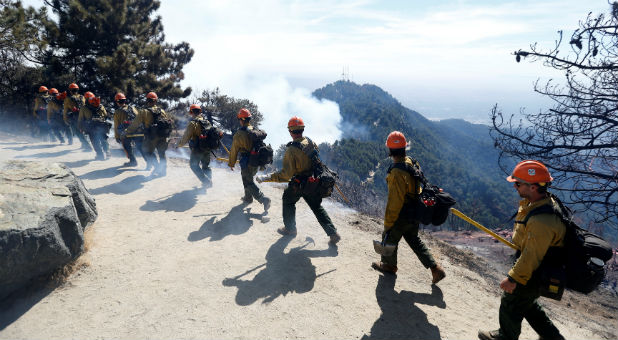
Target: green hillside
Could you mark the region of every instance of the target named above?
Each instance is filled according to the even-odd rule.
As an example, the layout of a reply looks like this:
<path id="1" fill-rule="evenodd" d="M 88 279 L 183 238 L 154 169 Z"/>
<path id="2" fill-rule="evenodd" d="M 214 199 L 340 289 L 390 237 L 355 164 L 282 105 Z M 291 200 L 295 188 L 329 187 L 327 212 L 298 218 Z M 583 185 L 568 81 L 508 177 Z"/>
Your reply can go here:
<path id="1" fill-rule="evenodd" d="M 417 112 L 407 108 L 385 91 L 374 85 L 361 85 L 348 81 L 337 81 L 313 92 L 316 98 L 332 100 L 339 104 L 342 120 L 341 127 L 343 134 L 342 139 L 331 145 L 321 145 L 321 154 L 325 161 L 340 172 L 344 182 L 353 183 L 375 193 L 378 202 L 384 199 L 386 188 L 385 178 L 387 168 L 390 163 L 384 143 L 386 138 L 391 131 L 396 130 L 403 132 L 410 143 L 410 149 L 407 153 L 419 161 L 429 181 L 443 188 L 457 199 L 459 209 L 473 218 L 488 226 L 495 226 L 506 221 L 515 208 L 517 197 L 511 185 L 504 180 L 505 176 L 497 167 L 497 158 L 498 154 L 488 133 L 489 127 L 460 120 L 449 120 L 441 122 L 430 121 Z M 374 171 L 373 180 L 366 181 Z"/>

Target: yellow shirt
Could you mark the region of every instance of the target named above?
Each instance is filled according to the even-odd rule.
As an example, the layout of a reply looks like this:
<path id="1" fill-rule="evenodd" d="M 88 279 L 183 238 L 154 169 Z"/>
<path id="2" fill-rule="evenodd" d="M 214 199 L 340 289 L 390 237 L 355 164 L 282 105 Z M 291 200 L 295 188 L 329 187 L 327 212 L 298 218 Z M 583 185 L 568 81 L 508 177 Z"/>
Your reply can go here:
<path id="1" fill-rule="evenodd" d="M 34 105 L 33 110 L 33 114 L 34 118 L 39 118 L 38 116 L 38 112 L 41 111 L 46 111 L 47 107 L 47 103 L 50 101 L 51 97 L 46 93 L 42 94 L 40 94 L 36 96 Z"/>
<path id="2" fill-rule="evenodd" d="M 304 151 L 294 146 L 289 145 L 284 153 L 283 162 L 283 167 L 281 171 L 271 174 L 268 178 L 268 180 L 278 182 L 288 182 L 294 175 L 309 175 L 312 169 L 312 162 L 311 160 Z M 304 137 L 293 139 L 294 142 L 300 142 L 302 149 L 310 147 L 317 149 L 317 145 L 315 143 Z"/>
<path id="3" fill-rule="evenodd" d="M 566 228 L 558 216 L 554 214 L 538 214 L 530 217 L 526 224 L 515 223 L 514 232 L 512 241 L 519 248 L 522 253 L 514 265 L 509 271 L 508 275 L 516 281 L 525 285 L 531 277 L 533 272 L 539 267 L 549 247 L 558 246 L 556 247 L 564 246 L 564 240 Z M 536 202 L 531 203 L 526 199 L 521 200 L 518 212 L 515 218 L 516 221 L 522 221 L 532 209 L 548 204 L 558 205 L 549 197 Z"/>
<path id="4" fill-rule="evenodd" d="M 390 229 L 398 218 L 402 208 L 406 199 L 413 199 L 413 197 L 421 192 L 421 188 L 417 181 L 410 173 L 405 170 L 393 167 L 387 175 L 386 179 L 388 190 L 388 197 L 385 211 L 384 224 L 385 231 Z M 414 165 L 410 157 L 406 157 L 404 162 L 410 165 Z"/>
<path id="5" fill-rule="evenodd" d="M 239 153 L 249 153 L 253 145 L 249 134 L 246 130 L 251 130 L 254 128 L 249 124 L 246 129 L 242 128 L 236 131 L 234 135 L 229 157 L 228 166 L 233 167 L 237 161 Z"/>
<path id="6" fill-rule="evenodd" d="M 92 107 L 88 105 L 85 105 L 80 108 L 78 119 L 78 128 L 83 129 L 82 124 L 84 120 L 90 120 L 94 118 L 99 118 L 105 120 L 107 117 L 107 113 L 104 107 L 101 105 L 97 108 Z"/>
<path id="7" fill-rule="evenodd" d="M 200 123 L 204 124 L 207 129 L 210 127 L 210 123 L 203 116 L 199 116 L 194 119 L 190 121 L 186 129 L 182 138 L 178 144 L 178 147 L 182 147 L 192 139 L 197 139 L 202 133 L 202 127 Z"/>
<path id="8" fill-rule="evenodd" d="M 135 118 L 134 119 L 137 117 L 138 111 L 133 107 L 126 104 L 121 107 L 117 108 L 114 112 L 114 135 L 117 140 L 120 136 L 119 126 L 125 122 L 125 121 L 129 121 L 129 116 L 128 111 L 131 110 Z"/>
<path id="9" fill-rule="evenodd" d="M 55 118 L 62 118 L 63 103 L 55 99 L 52 99 L 49 103 L 47 107 L 47 119 L 50 121 Z"/>
<path id="10" fill-rule="evenodd" d="M 85 105 L 85 100 L 83 96 L 79 94 L 75 94 L 77 95 L 67 96 L 64 101 L 63 116 L 64 121 L 68 124 L 70 115 L 75 116 L 79 114 L 79 109 Z M 71 111 L 71 114 L 67 113 Z"/>

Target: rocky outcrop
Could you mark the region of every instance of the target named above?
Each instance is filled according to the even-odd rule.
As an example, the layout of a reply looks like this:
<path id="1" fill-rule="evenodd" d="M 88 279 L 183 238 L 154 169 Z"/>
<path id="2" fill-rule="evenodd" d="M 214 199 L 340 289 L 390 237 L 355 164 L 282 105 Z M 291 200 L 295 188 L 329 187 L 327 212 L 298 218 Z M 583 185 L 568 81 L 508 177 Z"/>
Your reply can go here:
<path id="1" fill-rule="evenodd" d="M 77 258 L 84 249 L 84 230 L 95 221 L 97 214 L 95 201 L 84 186 L 82 181 L 68 168 L 63 164 L 12 160 L 0 164 L 0 299 L 28 283 L 31 279 L 51 272 Z"/>

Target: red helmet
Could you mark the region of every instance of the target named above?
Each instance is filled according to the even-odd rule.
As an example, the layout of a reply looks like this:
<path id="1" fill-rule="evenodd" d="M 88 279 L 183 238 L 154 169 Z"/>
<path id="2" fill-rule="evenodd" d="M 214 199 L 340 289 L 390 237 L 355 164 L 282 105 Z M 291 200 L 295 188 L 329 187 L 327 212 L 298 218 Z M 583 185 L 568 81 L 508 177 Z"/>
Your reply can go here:
<path id="1" fill-rule="evenodd" d="M 63 92 L 56 95 L 56 99 L 60 101 L 62 101 L 67 97 L 67 93 L 68 92 L 64 91 Z"/>
<path id="2" fill-rule="evenodd" d="M 100 97 L 96 97 L 92 96 L 93 97 L 88 98 L 88 103 L 92 106 L 94 107 L 98 107 L 100 104 Z"/>
<path id="3" fill-rule="evenodd" d="M 302 118 L 295 116 L 291 118 L 288 123 L 288 129 L 291 131 L 297 130 L 304 129 L 305 126 L 303 121 Z"/>
<path id="4" fill-rule="evenodd" d="M 550 174 L 546 166 L 541 163 L 541 162 L 533 160 L 524 160 L 517 164 L 514 169 L 511 175 L 506 178 L 507 181 L 512 182 L 522 182 L 530 184 L 537 183 L 544 185 L 549 182 L 554 181 Z"/>
<path id="5" fill-rule="evenodd" d="M 126 98 L 124 94 L 120 92 L 116 94 L 114 98 L 115 101 L 124 100 L 126 100 Z"/>
<path id="6" fill-rule="evenodd" d="M 76 83 L 72 83 L 69 85 L 69 89 L 79 89 L 78 85 Z"/>
<path id="7" fill-rule="evenodd" d="M 51 88 L 50 90 L 49 88 L 48 94 L 51 95 L 56 95 L 60 92 L 55 88 Z"/>
<path id="8" fill-rule="evenodd" d="M 38 91 L 39 93 L 48 92 L 48 88 L 45 86 L 40 86 Z"/>
<path id="9" fill-rule="evenodd" d="M 390 149 L 398 149 L 405 148 L 407 144 L 405 137 L 402 132 L 396 131 L 392 131 L 387 138 L 386 142 L 386 146 Z"/>
<path id="10" fill-rule="evenodd" d="M 87 101 L 90 97 L 91 98 L 95 97 L 94 93 L 93 93 L 89 91 L 88 91 L 84 93 L 84 97 Z"/>
<path id="11" fill-rule="evenodd" d="M 156 100 L 158 100 L 158 97 L 156 93 L 154 92 L 149 92 L 146 96 L 147 99 Z"/>
<path id="12" fill-rule="evenodd" d="M 238 112 L 237 114 L 237 118 L 240 119 L 244 119 L 253 117 L 249 110 L 245 108 L 241 108 Z"/>

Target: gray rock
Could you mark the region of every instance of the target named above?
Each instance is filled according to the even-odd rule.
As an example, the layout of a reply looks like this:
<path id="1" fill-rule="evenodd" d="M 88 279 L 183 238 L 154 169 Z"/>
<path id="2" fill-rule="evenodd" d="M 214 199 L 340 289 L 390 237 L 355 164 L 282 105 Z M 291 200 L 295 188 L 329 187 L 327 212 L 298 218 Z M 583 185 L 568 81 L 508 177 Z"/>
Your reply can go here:
<path id="1" fill-rule="evenodd" d="M 95 201 L 78 177 L 63 164 L 12 160 L 0 164 L 0 300 L 12 292 L 22 287 L 35 277 L 50 273 L 77 258 L 84 250 L 84 230 L 95 221 L 97 214 Z"/>

